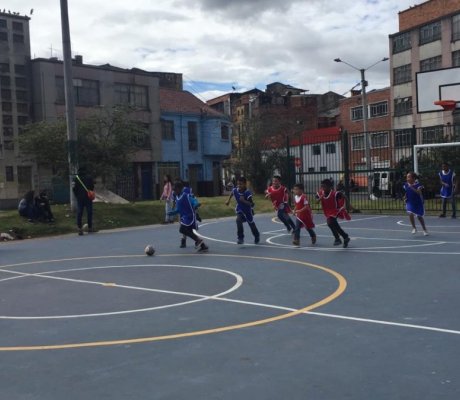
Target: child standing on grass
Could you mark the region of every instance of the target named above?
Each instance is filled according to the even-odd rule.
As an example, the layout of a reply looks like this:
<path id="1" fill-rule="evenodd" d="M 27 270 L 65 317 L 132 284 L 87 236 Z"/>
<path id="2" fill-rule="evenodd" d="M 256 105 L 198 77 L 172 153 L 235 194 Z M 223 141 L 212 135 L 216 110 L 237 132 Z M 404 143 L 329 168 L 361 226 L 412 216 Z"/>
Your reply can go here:
<path id="1" fill-rule="evenodd" d="M 189 190 L 184 189 L 184 183 L 178 180 L 174 185 L 174 191 L 176 195 L 176 201 L 175 208 L 167 214 L 172 215 L 180 214 L 180 227 L 179 232 L 187 237 L 189 237 L 195 241 L 195 247 L 198 252 L 208 252 L 208 247 L 204 242 L 204 240 L 197 236 L 194 230 L 197 229 L 196 209 L 198 206 L 198 201 L 190 194 Z"/>
<path id="2" fill-rule="evenodd" d="M 281 184 L 281 178 L 278 174 L 272 177 L 272 183 L 266 191 L 266 195 L 265 197 L 271 200 L 275 210 L 277 214 L 278 219 L 286 226 L 288 233 L 295 229 L 295 225 L 289 215 L 291 211 L 288 203 L 289 199 L 289 194 L 287 188 Z"/>
<path id="3" fill-rule="evenodd" d="M 412 234 L 416 234 L 417 230 L 415 224 L 415 215 L 416 215 L 422 227 L 424 236 L 428 236 L 428 234 L 423 216 L 425 211 L 424 208 L 424 200 L 422 192 L 423 188 L 421 184 L 417 179 L 417 175 L 413 172 L 409 172 L 406 176 L 406 182 L 403 187 L 406 193 L 405 196 L 406 210 L 409 215 L 409 219 L 412 226 Z"/>
<path id="4" fill-rule="evenodd" d="M 341 235 L 343 239 L 343 248 L 347 248 L 350 241 L 349 235 L 341 228 L 337 220 L 338 218 L 343 219 L 350 220 L 351 218 L 345 207 L 345 196 L 343 193 L 332 190 L 332 183 L 330 179 L 326 179 L 321 182 L 321 189 L 317 194 L 317 199 L 321 204 L 324 214 L 327 219 L 327 224 L 331 231 L 335 239 L 333 245 L 337 246 L 342 244 L 340 237 Z"/>
<path id="5" fill-rule="evenodd" d="M 236 201 L 236 206 L 235 210 L 237 215 L 236 219 L 237 231 L 237 244 L 244 244 L 244 232 L 243 223 L 247 222 L 254 237 L 254 243 L 258 244 L 260 240 L 260 235 L 253 218 L 254 212 L 253 210 L 254 204 L 251 191 L 247 189 L 247 181 L 245 177 L 239 177 L 237 180 L 237 187 L 233 188 L 225 204 L 228 206 L 232 197 L 234 197 Z"/>
<path id="6" fill-rule="evenodd" d="M 298 183 L 293 186 L 295 205 L 294 214 L 296 218 L 293 243 L 294 245 L 299 246 L 300 244 L 300 231 L 303 225 L 309 234 L 313 245 L 316 243 L 316 235 L 313 229 L 315 226 L 313 220 L 312 211 L 309 202 L 305 193 L 304 192 L 304 184 Z"/>

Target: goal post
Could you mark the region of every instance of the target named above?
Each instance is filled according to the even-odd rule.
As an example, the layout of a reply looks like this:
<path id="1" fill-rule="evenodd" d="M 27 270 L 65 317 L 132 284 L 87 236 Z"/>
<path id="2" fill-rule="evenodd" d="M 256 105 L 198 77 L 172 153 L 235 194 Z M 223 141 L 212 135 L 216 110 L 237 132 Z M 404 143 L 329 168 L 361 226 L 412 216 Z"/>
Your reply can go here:
<path id="1" fill-rule="evenodd" d="M 414 163 L 414 172 L 419 175 L 419 154 L 418 150 L 420 149 L 429 148 L 429 149 L 445 147 L 456 147 L 456 146 L 460 148 L 460 142 L 452 142 L 448 143 L 442 143 L 424 144 L 414 145 L 413 147 Z M 439 164 L 445 160 L 437 160 Z"/>

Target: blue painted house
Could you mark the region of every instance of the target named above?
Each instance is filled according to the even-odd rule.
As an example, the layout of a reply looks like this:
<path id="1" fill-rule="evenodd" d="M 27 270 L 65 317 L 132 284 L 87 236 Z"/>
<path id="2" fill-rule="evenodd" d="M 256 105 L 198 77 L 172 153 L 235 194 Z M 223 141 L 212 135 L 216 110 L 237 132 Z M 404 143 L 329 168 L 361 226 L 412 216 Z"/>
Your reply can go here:
<path id="1" fill-rule="evenodd" d="M 229 117 L 222 113 L 215 111 L 188 91 L 181 91 L 164 88 L 160 89 L 161 147 L 161 160 L 158 164 L 158 173 L 160 182 L 165 174 L 169 174 L 173 179 L 180 178 L 190 184 L 194 192 L 201 196 L 213 196 L 222 194 L 223 187 L 222 182 L 222 162 L 231 156 L 231 122 Z"/>

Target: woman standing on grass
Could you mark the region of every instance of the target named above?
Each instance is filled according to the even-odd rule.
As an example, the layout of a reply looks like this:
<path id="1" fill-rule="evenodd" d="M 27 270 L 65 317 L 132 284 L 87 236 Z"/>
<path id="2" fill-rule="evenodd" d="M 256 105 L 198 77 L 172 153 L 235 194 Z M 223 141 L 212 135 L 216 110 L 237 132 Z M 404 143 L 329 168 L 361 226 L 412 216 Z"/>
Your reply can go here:
<path id="1" fill-rule="evenodd" d="M 428 234 L 423 216 L 425 212 L 424 207 L 424 199 L 422 194 L 423 186 L 417 179 L 417 175 L 413 172 L 408 172 L 406 178 L 406 182 L 403 187 L 406 193 L 405 196 L 406 209 L 409 215 L 409 219 L 412 226 L 412 234 L 416 234 L 417 230 L 415 224 L 415 217 L 416 215 L 422 227 L 424 236 L 428 236 Z"/>
<path id="2" fill-rule="evenodd" d="M 165 217 L 164 224 L 173 223 L 174 219 L 169 213 L 173 208 L 173 192 L 172 181 L 170 175 L 165 175 L 164 178 L 164 185 L 162 194 L 160 199 L 165 201 Z"/>

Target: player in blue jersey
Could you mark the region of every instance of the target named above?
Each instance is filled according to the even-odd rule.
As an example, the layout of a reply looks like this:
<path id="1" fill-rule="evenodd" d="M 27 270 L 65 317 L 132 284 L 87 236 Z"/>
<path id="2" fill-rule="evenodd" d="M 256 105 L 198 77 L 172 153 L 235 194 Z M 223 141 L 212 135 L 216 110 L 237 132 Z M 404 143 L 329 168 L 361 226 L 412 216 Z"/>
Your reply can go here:
<path id="1" fill-rule="evenodd" d="M 452 218 L 456 218 L 456 201 L 455 197 L 456 185 L 456 176 L 454 171 L 452 170 L 447 162 L 442 163 L 442 169 L 438 174 L 440 178 L 441 186 L 440 194 L 442 199 L 442 212 L 439 216 L 443 218 L 446 217 L 446 213 L 447 203 L 451 201 L 452 213 Z"/>
<path id="2" fill-rule="evenodd" d="M 180 227 L 179 232 L 195 241 L 195 247 L 198 252 L 205 252 L 209 249 L 202 239 L 193 231 L 197 229 L 196 209 L 198 208 L 199 204 L 196 198 L 191 194 L 189 189 L 185 189 L 183 182 L 179 181 L 174 183 L 174 190 L 176 198 L 175 208 L 167 214 L 172 215 L 180 214 Z"/>
<path id="3" fill-rule="evenodd" d="M 410 222 L 412 226 L 412 234 L 416 234 L 417 230 L 415 224 L 415 217 L 416 215 L 422 227 L 424 236 L 428 236 L 428 234 L 423 216 L 425 212 L 424 207 L 424 201 L 422 192 L 423 188 L 421 184 L 417 179 L 417 175 L 413 172 L 409 172 L 406 177 L 406 183 L 404 183 L 406 209 L 409 215 Z"/>
<path id="4" fill-rule="evenodd" d="M 232 189 L 226 204 L 228 206 L 232 197 L 234 197 L 236 201 L 236 206 L 235 210 L 237 215 L 236 219 L 237 231 L 237 244 L 244 244 L 244 232 L 243 223 L 247 222 L 254 237 L 254 243 L 257 244 L 260 240 L 260 234 L 253 219 L 254 211 L 253 212 L 254 204 L 251 191 L 247 189 L 247 180 L 243 177 L 239 177 L 237 180 L 237 187 Z"/>

